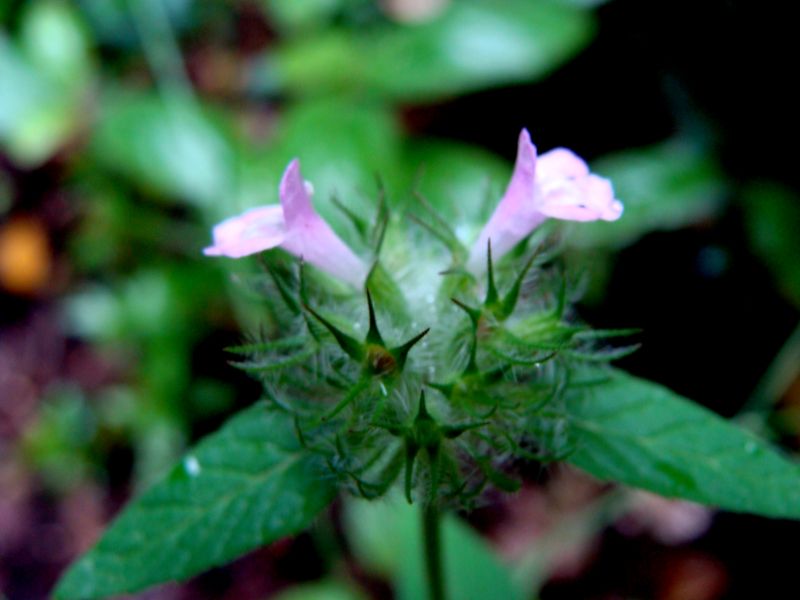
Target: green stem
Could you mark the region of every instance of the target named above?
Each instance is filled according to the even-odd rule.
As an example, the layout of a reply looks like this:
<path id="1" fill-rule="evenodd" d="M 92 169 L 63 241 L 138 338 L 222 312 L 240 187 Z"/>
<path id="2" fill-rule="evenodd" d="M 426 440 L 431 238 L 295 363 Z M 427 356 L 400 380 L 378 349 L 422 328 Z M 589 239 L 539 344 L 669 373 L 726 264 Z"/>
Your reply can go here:
<path id="1" fill-rule="evenodd" d="M 798 324 L 794 331 L 786 340 L 742 410 L 741 413 L 765 412 L 771 409 L 788 389 L 800 371 L 800 324 Z"/>
<path id="2" fill-rule="evenodd" d="M 171 26 L 164 0 L 129 0 L 129 7 L 140 38 L 146 59 L 161 91 L 186 99 L 193 99 L 193 88 L 185 69 L 181 51 Z"/>
<path id="3" fill-rule="evenodd" d="M 426 570 L 429 592 L 429 600 L 445 600 L 442 564 L 441 537 L 441 520 L 439 510 L 434 501 L 423 509 L 422 520 Z"/>

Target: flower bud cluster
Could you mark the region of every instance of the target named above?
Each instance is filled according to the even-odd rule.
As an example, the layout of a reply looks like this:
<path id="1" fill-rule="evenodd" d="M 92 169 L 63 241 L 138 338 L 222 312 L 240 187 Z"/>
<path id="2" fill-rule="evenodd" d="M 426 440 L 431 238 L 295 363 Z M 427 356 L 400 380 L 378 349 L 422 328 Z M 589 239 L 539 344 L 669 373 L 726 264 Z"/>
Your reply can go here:
<path id="1" fill-rule="evenodd" d="M 531 243 L 529 234 L 547 215 L 580 220 L 617 218 L 622 210 L 607 181 L 590 174 L 582 161 L 564 149 L 545 161 L 547 178 L 535 181 L 536 154 L 526 131 L 522 132 L 517 166 L 508 189 L 472 250 L 463 247 L 444 219 L 422 199 L 423 217 L 391 213 L 382 199 L 368 218 L 348 213 L 372 257 L 357 257 L 314 211 L 296 160 L 290 165 L 281 185 L 281 207 L 274 207 L 262 222 L 250 214 L 241 225 L 234 218 L 215 228 L 215 243 L 206 253 L 236 256 L 277 246 L 302 259 L 296 262 L 280 252 L 265 252 L 261 288 L 269 299 L 270 329 L 263 339 L 232 350 L 246 357 L 238 365 L 261 379 L 267 399 L 293 416 L 298 437 L 305 446 L 323 456 L 332 473 L 358 495 L 370 498 L 382 495 L 394 485 L 401 485 L 409 501 L 448 502 L 462 506 L 475 500 L 488 485 L 512 492 L 519 486 L 512 469 L 517 459 L 547 461 L 569 453 L 569 436 L 561 405 L 575 363 L 599 357 L 593 352 L 606 333 L 591 331 L 571 318 L 563 276 L 547 242 Z M 519 210 L 533 227 L 519 229 Z M 491 252 L 498 238 L 503 253 Z"/>

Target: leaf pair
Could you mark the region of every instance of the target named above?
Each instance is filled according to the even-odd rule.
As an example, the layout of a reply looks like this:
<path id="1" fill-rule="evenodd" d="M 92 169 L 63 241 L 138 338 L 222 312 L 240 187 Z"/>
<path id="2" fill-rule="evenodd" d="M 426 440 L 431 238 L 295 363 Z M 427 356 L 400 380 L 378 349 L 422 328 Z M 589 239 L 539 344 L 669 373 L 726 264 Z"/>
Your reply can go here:
<path id="1" fill-rule="evenodd" d="M 300 532 L 332 499 L 337 488 L 318 457 L 304 450 L 294 435 L 290 416 L 257 403 L 232 419 L 225 427 L 199 444 L 163 481 L 129 505 L 97 545 L 71 568 L 56 589 L 56 598 L 96 598 L 137 591 L 161 582 L 185 578 L 285 536 Z M 800 519 L 800 469 L 761 440 L 658 385 L 615 370 L 590 369 L 578 375 L 583 379 L 573 381 L 566 396 L 565 415 L 575 447 L 567 461 L 603 480 L 614 481 L 739 512 L 750 512 L 772 517 Z"/>

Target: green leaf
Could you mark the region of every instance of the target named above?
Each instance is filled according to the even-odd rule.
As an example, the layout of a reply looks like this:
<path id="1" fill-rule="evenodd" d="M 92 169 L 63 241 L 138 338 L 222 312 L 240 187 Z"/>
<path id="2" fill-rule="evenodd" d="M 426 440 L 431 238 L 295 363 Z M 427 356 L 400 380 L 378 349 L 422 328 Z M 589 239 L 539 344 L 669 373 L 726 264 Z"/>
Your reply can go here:
<path id="1" fill-rule="evenodd" d="M 800 203 L 796 194 L 778 184 L 763 183 L 748 185 L 743 195 L 743 205 L 745 212 L 745 223 L 753 249 L 762 259 L 773 274 L 779 287 L 796 305 L 800 306 L 800 218 Z"/>
<path id="2" fill-rule="evenodd" d="M 42 402 L 37 420 L 28 428 L 20 445 L 23 455 L 39 473 L 47 487 L 57 492 L 64 493 L 79 483 L 90 473 L 93 466 L 91 459 L 91 444 L 95 435 L 97 426 L 95 416 L 81 391 L 77 388 L 64 385 L 49 390 Z"/>
<path id="3" fill-rule="evenodd" d="M 57 587 L 55 598 L 89 599 L 134 592 L 162 582 L 184 579 L 211 567 L 223 564 L 249 551 L 304 529 L 335 495 L 335 483 L 323 475 L 320 461 L 302 449 L 295 437 L 291 419 L 285 414 L 269 410 L 265 404 L 259 403 L 238 414 L 218 432 L 205 439 L 162 481 L 130 504 L 104 534 L 99 543 L 68 570 Z"/>
<path id="4" fill-rule="evenodd" d="M 75 0 L 84 16 L 93 30 L 94 37 L 105 45 L 129 51 L 140 46 L 140 35 L 131 13 L 131 0 Z M 184 32 L 192 25 L 198 25 L 198 15 L 201 3 L 194 0 L 157 0 L 162 7 L 169 20 L 169 27 L 177 32 Z M 140 5 L 154 0 L 135 0 Z M 202 3 L 207 5 L 212 3 Z"/>
<path id="5" fill-rule="evenodd" d="M 567 410 L 576 450 L 566 460 L 596 477 L 646 489 L 667 497 L 678 497 L 736 512 L 745 512 L 780 518 L 800 518 L 800 468 L 761 440 L 703 408 L 659 385 L 616 370 L 589 372 L 600 377 L 609 376 L 604 382 L 575 388 L 568 397 Z"/>
<path id="6" fill-rule="evenodd" d="M 75 132 L 83 120 L 78 114 L 85 102 L 89 87 L 92 63 L 87 35 L 74 8 L 65 2 L 43 1 L 29 4 L 22 13 L 18 43 L 12 43 L 0 30 L 0 134 L 0 144 L 17 164 L 27 167 L 37 167 L 59 149 Z"/>
<path id="7" fill-rule="evenodd" d="M 94 133 L 92 148 L 97 161 L 128 177 L 141 187 L 169 197 L 182 199 L 205 208 L 215 207 L 223 202 L 231 194 L 235 156 L 229 140 L 209 110 L 181 97 L 119 90 L 104 96 L 100 120 Z"/>
<path id="8" fill-rule="evenodd" d="M 274 600 L 366 600 L 366 597 L 354 587 L 337 581 L 329 580 L 330 581 L 315 582 L 292 587 L 275 597 Z"/>
<path id="9" fill-rule="evenodd" d="M 414 24 L 381 23 L 369 28 L 331 30 L 326 34 L 305 38 L 283 46 L 274 57 L 278 81 L 295 93 L 326 92 L 334 90 L 359 90 L 400 101 L 424 101 L 485 88 L 540 78 L 576 54 L 592 37 L 594 27 L 591 14 L 585 10 L 550 2 L 531 2 L 527 0 L 464 0 L 452 3 L 444 13 L 427 22 Z"/>
<path id="10" fill-rule="evenodd" d="M 37 70 L 68 86 L 76 80 L 81 81 L 87 78 L 91 63 L 88 34 L 76 10 L 67 3 L 59 0 L 45 0 L 29 4 L 24 15 L 20 36 L 20 45 Z"/>
<path id="11" fill-rule="evenodd" d="M 370 502 L 355 499 L 347 504 L 346 522 L 351 543 L 360 562 L 367 567 L 382 574 L 391 576 L 395 583 L 397 599 L 402 600 L 417 600 L 427 598 L 427 588 L 423 562 L 423 550 L 421 536 L 421 516 L 418 506 L 411 506 L 396 497 L 390 499 Z M 485 541 L 477 533 L 456 518 L 446 514 L 444 518 L 442 539 L 446 594 L 451 598 L 462 600 L 494 600 L 498 598 L 513 600 L 522 598 L 520 591 L 514 587 L 509 569 L 499 561 Z"/>
<path id="12" fill-rule="evenodd" d="M 453 227 L 461 240 L 466 243 L 477 236 L 480 229 L 490 216 L 501 196 L 511 172 L 511 166 L 498 156 L 477 147 L 435 139 L 410 142 L 406 148 L 405 159 L 410 178 L 414 181 L 416 190 L 422 194 Z"/>
<path id="13" fill-rule="evenodd" d="M 331 220 L 344 220 L 339 210 L 332 205 L 330 198 L 335 194 L 351 211 L 371 217 L 374 212 L 378 178 L 389 184 L 394 183 L 397 177 L 401 135 L 399 125 L 390 109 L 378 103 L 358 102 L 342 99 L 326 98 L 294 104 L 284 115 L 275 143 L 281 159 L 279 175 L 293 157 L 301 157 L 304 176 L 312 182 L 315 188 L 315 202 L 323 216 Z"/>
<path id="14" fill-rule="evenodd" d="M 342 8 L 343 0 L 260 0 L 259 4 L 263 7 L 265 14 L 285 33 L 291 34 L 320 28 L 327 24 L 336 14 Z"/>
<path id="15" fill-rule="evenodd" d="M 238 192 L 236 210 L 253 206 L 278 202 L 278 188 L 280 177 L 290 160 L 300 158 L 303 177 L 314 185 L 313 203 L 322 216 L 348 241 L 351 236 L 346 235 L 352 227 L 350 220 L 331 200 L 334 195 L 351 211 L 369 220 L 375 215 L 378 177 L 386 183 L 390 192 L 396 188 L 400 175 L 400 130 L 389 108 L 378 104 L 354 102 L 331 97 L 294 103 L 283 112 L 277 126 L 277 130 L 268 147 L 249 149 L 242 166 L 242 183 Z M 399 201 L 399 195 L 390 193 L 388 201 Z"/>
<path id="16" fill-rule="evenodd" d="M 622 247 L 632 243 L 642 236 L 653 231 L 678 229 L 713 216 L 719 211 L 726 191 L 725 180 L 719 167 L 709 154 L 686 142 L 676 139 L 656 146 L 623 152 L 597 160 L 592 165 L 593 171 L 613 181 L 616 196 L 623 202 L 625 209 L 622 218 L 614 222 L 580 223 L 579 233 L 570 237 L 570 241 L 574 246 L 593 248 L 599 246 Z"/>

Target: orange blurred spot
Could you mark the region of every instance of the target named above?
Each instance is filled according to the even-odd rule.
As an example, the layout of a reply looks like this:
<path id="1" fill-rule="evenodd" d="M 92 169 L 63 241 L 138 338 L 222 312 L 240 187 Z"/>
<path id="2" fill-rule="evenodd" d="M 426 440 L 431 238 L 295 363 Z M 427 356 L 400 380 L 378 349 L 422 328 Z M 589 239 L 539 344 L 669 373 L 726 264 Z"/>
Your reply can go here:
<path id="1" fill-rule="evenodd" d="M 47 234 L 40 222 L 30 218 L 15 218 L 0 226 L 0 286 L 15 294 L 28 295 L 37 293 L 46 285 L 51 269 L 51 260 Z"/>
<path id="2" fill-rule="evenodd" d="M 663 566 L 662 588 L 656 596 L 660 600 L 716 600 L 724 596 L 728 586 L 728 574 L 723 564 L 716 559 L 708 555 L 693 551 L 688 551 L 667 561 Z"/>

